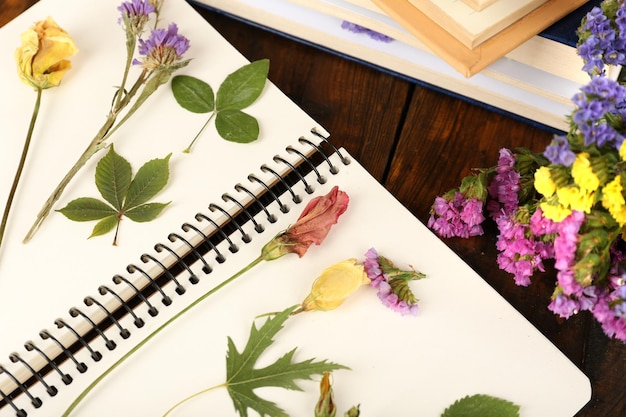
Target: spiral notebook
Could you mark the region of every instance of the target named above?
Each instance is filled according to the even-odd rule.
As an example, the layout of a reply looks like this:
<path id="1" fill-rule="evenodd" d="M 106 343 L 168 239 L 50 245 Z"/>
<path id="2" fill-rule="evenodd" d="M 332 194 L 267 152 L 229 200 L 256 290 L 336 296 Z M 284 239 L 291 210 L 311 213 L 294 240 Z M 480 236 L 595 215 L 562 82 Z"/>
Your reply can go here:
<path id="1" fill-rule="evenodd" d="M 245 344 L 253 317 L 302 302 L 316 276 L 327 266 L 348 258 L 360 259 L 371 246 L 401 267 L 413 266 L 428 277 L 411 285 L 421 302 L 418 317 L 404 317 L 384 307 L 369 287 L 363 287 L 335 311 L 307 313 L 291 318 L 260 361 L 262 366 L 298 346 L 295 359 L 324 358 L 351 368 L 333 373 L 335 401 L 341 411 L 360 403 L 362 416 L 437 416 L 456 399 L 478 393 L 502 397 L 522 406 L 522 417 L 572 417 L 590 398 L 589 379 L 380 185 L 343 149 L 334 148 L 327 132 L 270 83 L 248 112 L 260 120 L 260 140 L 246 145 L 225 142 L 209 127 L 189 155 L 181 152 L 205 121 L 204 116 L 181 110 L 166 86 L 114 136 L 115 150 L 137 169 L 143 162 L 172 153 L 170 183 L 155 200 L 173 202 L 151 223 L 122 222 L 116 247 L 109 235 L 88 239 L 93 224 L 72 222 L 54 212 L 29 244 L 21 243 L 41 204 L 103 120 L 124 55 L 124 35 L 117 23 L 117 1 L 43 0 L 0 30 L 0 87 L 5 105 L 0 113 L 0 200 L 5 201 L 36 95 L 17 80 L 12 56 L 20 35 L 29 25 L 50 15 L 74 37 L 80 50 L 61 86 L 44 92 L 39 121 L 0 257 L 0 416 L 59 416 L 85 387 L 151 332 L 198 297 L 255 259 L 266 242 L 295 221 L 307 202 L 337 186 L 350 195 L 350 206 L 321 246 L 313 246 L 303 258 L 291 255 L 260 265 L 204 301 L 149 342 L 91 391 L 72 416 L 158 416 L 184 397 L 225 380 L 227 336 L 240 348 Z M 216 87 L 226 76 L 247 61 L 183 0 L 166 0 L 161 19 L 175 22 L 192 43 L 188 55 L 194 61 L 180 73 L 199 77 Z M 301 381 L 302 392 L 265 388 L 259 393 L 293 416 L 312 415 L 320 380 Z M 226 391 L 218 389 L 192 400 L 172 416 L 237 415 Z M 98 197 L 93 178 L 96 156 L 68 189 L 56 209 L 77 197 Z"/>

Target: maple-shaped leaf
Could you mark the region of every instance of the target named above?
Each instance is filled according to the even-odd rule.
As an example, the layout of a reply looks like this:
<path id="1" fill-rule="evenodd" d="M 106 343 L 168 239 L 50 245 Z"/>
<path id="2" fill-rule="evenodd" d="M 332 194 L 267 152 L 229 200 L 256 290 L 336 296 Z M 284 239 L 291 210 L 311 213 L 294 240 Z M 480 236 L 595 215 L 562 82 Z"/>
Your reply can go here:
<path id="1" fill-rule="evenodd" d="M 255 368 L 256 362 L 268 347 L 273 343 L 273 339 L 290 315 L 299 306 L 293 306 L 269 318 L 258 330 L 254 322 L 252 325 L 248 342 L 241 353 L 237 349 L 232 339 L 228 337 L 228 350 L 226 359 L 227 371 L 227 377 L 226 386 L 235 408 L 241 417 L 248 417 L 248 408 L 256 411 L 260 416 L 281 417 L 288 417 L 286 413 L 273 402 L 263 399 L 254 393 L 255 388 L 268 387 L 279 387 L 294 390 L 302 390 L 294 381 L 299 380 L 310 380 L 312 375 L 321 375 L 325 372 L 340 369 L 348 369 L 347 367 L 324 360 L 319 362 L 311 359 L 300 362 L 293 362 L 296 347 L 268 366 L 261 368 Z"/>
<path id="2" fill-rule="evenodd" d="M 482 394 L 475 394 L 477 395 L 467 396 L 458 400 L 445 410 L 441 417 L 519 417 L 520 406 L 504 399 Z"/>
<path id="3" fill-rule="evenodd" d="M 125 216 L 135 222 L 146 222 L 155 219 L 169 203 L 146 203 L 165 187 L 169 178 L 169 169 L 168 165 L 171 154 L 161 159 L 154 159 L 144 164 L 133 178 L 131 166 L 129 162 L 114 151 L 112 144 L 108 152 L 98 163 L 96 167 L 95 179 L 96 187 L 105 201 L 90 197 L 82 197 L 69 202 L 66 207 L 57 210 L 73 221 L 89 221 L 100 220 L 95 226 L 90 237 L 99 236 L 107 233 L 117 227 L 113 243 L 115 245 L 117 241 L 117 233 L 122 217 Z"/>

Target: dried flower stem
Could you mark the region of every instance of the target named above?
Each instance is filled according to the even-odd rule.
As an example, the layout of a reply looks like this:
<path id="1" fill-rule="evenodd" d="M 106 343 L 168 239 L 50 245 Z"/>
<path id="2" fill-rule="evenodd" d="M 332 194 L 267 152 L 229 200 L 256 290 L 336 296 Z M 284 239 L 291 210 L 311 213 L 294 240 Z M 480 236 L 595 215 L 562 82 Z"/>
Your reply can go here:
<path id="1" fill-rule="evenodd" d="M 263 256 L 259 256 L 249 264 L 230 277 L 208 291 L 175 315 L 165 322 L 146 337 L 138 344 L 129 351 L 113 364 L 88 386 L 70 405 L 67 410 L 63 413 L 61 417 L 68 417 L 71 413 L 78 405 L 94 388 L 100 382 L 128 358 L 158 334 L 163 329 L 211 295 L 216 292 L 242 275 L 264 260 Z"/>
<path id="2" fill-rule="evenodd" d="M 193 399 L 211 391 L 220 388 L 226 387 L 229 384 L 226 382 L 207 388 L 197 392 L 181 400 L 170 408 L 163 416 L 164 417 L 168 416 L 176 409 L 185 403 Z"/>
<path id="3" fill-rule="evenodd" d="M 109 113 L 105 122 L 94 137 L 81 155 L 50 195 L 39 212 L 35 221 L 22 242 L 26 243 L 30 241 L 48 215 L 50 214 L 54 205 L 59 199 L 67 186 L 80 169 L 87 163 L 92 156 L 102 149 L 106 147 L 106 141 L 115 130 L 129 118 L 127 116 L 114 127 L 115 122 L 119 114 L 130 102 L 133 97 L 144 83 L 146 81 L 148 72 L 144 70 L 139 77 L 131 89 Z M 120 90 L 115 94 L 119 97 L 124 92 Z"/>
<path id="4" fill-rule="evenodd" d="M 215 111 L 213 111 L 208 119 L 198 132 L 186 149 L 183 150 L 183 153 L 190 153 L 193 146 L 197 140 L 199 138 L 215 115 Z"/>
<path id="5" fill-rule="evenodd" d="M 4 211 L 0 228 L 0 248 L 2 243 L 7 224 L 10 211 L 20 178 L 23 170 L 30 145 L 34 128 L 39 111 L 43 89 L 41 88 L 36 88 L 37 96 L 25 142 L 23 148 L 22 153 L 9 195 L 8 196 Z"/>

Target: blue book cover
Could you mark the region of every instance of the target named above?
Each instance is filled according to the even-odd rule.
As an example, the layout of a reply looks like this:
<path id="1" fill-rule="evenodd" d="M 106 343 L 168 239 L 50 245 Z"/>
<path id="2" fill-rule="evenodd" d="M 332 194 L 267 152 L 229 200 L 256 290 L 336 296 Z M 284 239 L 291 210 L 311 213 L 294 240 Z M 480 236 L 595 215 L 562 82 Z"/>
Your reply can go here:
<path id="1" fill-rule="evenodd" d="M 546 38 L 566 44 L 566 45 L 575 46 L 578 39 L 577 30 L 580 25 L 583 18 L 593 7 L 600 5 L 601 0 L 590 0 L 589 2 L 582 6 L 541 32 L 540 35 Z"/>

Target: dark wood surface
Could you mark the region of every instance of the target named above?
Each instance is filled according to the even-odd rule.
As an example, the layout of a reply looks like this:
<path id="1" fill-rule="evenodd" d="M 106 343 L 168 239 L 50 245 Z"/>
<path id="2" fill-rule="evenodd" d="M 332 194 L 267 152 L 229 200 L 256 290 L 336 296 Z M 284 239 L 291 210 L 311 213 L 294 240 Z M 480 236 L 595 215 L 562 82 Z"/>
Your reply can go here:
<path id="1" fill-rule="evenodd" d="M 551 139 L 552 134 L 514 119 L 425 88 L 383 72 L 248 25 L 211 11 L 198 11 L 250 60 L 269 58 L 271 63 L 269 78 L 295 102 L 330 131 L 334 142 L 344 147 L 356 158 L 400 201 L 423 222 L 427 221 L 431 204 L 436 196 L 458 185 L 461 178 L 469 173 L 471 168 L 490 166 L 497 162 L 499 148 L 523 146 L 540 152 Z M 592 400 L 576 417 L 626 417 L 626 347 L 623 343 L 606 338 L 595 321 L 588 314 L 580 314 L 566 321 L 561 320 L 546 309 L 554 286 L 554 277 L 550 270 L 539 277 L 527 288 L 516 287 L 511 276 L 497 269 L 495 248 L 496 232 L 493 225 L 488 225 L 485 236 L 471 239 L 449 239 L 445 242 L 560 349 L 591 379 L 593 392 Z M 37 1 L 31 0 L 3 0 L 0 4 L 0 26 Z M 389 231 L 402 236 L 402 230 Z"/>

